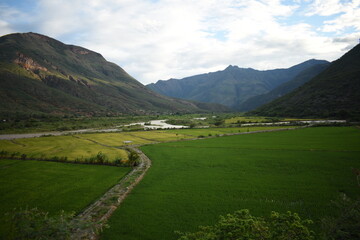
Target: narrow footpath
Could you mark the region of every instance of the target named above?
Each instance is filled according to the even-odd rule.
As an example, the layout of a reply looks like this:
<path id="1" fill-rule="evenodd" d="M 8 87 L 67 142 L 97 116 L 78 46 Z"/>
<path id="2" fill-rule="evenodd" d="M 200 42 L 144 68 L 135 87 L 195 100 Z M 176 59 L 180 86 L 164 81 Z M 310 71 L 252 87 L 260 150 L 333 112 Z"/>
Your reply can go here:
<path id="1" fill-rule="evenodd" d="M 131 191 L 142 179 L 145 175 L 146 171 L 150 168 L 151 162 L 149 158 L 140 150 L 132 146 L 127 147 L 138 153 L 140 160 L 139 166 L 134 167 L 132 171 L 123 178 L 114 186 L 109 190 L 99 199 L 92 204 L 82 212 L 82 213 L 75 217 L 73 221 L 84 220 L 91 220 L 91 222 L 96 222 L 95 229 L 90 229 L 80 230 L 74 233 L 71 239 L 75 239 L 78 240 L 82 239 L 93 240 L 98 239 L 97 233 L 102 230 L 105 225 L 107 221 L 113 213 L 120 205 L 126 197 Z"/>

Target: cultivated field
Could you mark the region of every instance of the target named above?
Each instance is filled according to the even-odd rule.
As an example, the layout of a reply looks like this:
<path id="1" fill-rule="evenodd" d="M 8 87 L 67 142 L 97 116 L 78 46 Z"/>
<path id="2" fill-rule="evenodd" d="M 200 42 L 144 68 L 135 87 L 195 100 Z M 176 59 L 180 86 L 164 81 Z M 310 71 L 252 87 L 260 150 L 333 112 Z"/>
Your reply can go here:
<path id="1" fill-rule="evenodd" d="M 181 134 L 189 137 L 194 138 L 201 136 L 207 137 L 210 136 L 217 136 L 227 134 L 233 134 L 250 132 L 259 131 L 265 131 L 277 129 L 291 128 L 295 128 L 295 126 L 267 126 L 263 127 L 242 127 L 220 128 L 209 128 L 189 129 L 185 129 L 169 130 L 166 132 Z"/>
<path id="2" fill-rule="evenodd" d="M 4 150 L 10 152 L 20 152 L 21 154 L 25 154 L 30 158 L 51 158 L 55 156 L 60 157 L 67 157 L 68 160 L 73 160 L 78 159 L 87 158 L 91 157 L 95 155 L 100 151 L 108 156 L 110 161 L 113 161 L 114 159 L 119 157 L 123 159 L 127 159 L 127 155 L 125 150 L 108 147 L 98 144 L 77 136 L 76 134 L 72 136 L 56 136 L 32 138 L 11 140 L 0 140 L 0 150 Z"/>
<path id="3" fill-rule="evenodd" d="M 284 127 L 251 127 L 249 128 L 217 128 L 195 129 L 166 130 L 150 131 L 141 131 L 109 133 L 97 133 L 79 134 L 64 136 L 48 136 L 44 137 L 9 140 L 0 140 L 0 151 L 6 151 L 10 153 L 21 153 L 17 156 L 20 158 L 21 154 L 26 154 L 27 158 L 42 158 L 65 157 L 71 161 L 78 159 L 80 161 L 94 156 L 100 151 L 108 157 L 110 162 L 118 158 L 126 160 L 128 155 L 124 149 L 118 149 L 118 147 L 125 147 L 128 145 L 141 145 L 160 142 L 173 141 L 195 138 L 202 136 L 229 134 L 242 132 L 275 129 Z"/>
<path id="4" fill-rule="evenodd" d="M 77 164 L 72 164 L 51 162 L 23 160 L 0 160 L 0 239 L 3 239 L 8 225 L 4 223 L 5 219 L 5 213 L 11 211 L 15 208 L 19 209 L 32 208 L 37 207 L 42 210 L 55 214 L 62 210 L 78 213 L 94 201 L 115 184 L 125 175 L 130 171 L 130 168 Z"/>
<path id="5" fill-rule="evenodd" d="M 271 210 L 282 212 L 289 210 L 299 213 L 301 217 L 315 220 L 314 230 L 318 229 L 319 219 L 330 214 L 333 210 L 329 205 L 330 201 L 337 198 L 340 193 L 344 193 L 353 198 L 360 195 L 360 190 L 350 167 L 360 168 L 360 129 L 345 127 L 319 127 L 277 132 L 240 135 L 194 141 L 184 141 L 145 146 L 141 148 L 152 160 L 152 166 L 143 180 L 133 191 L 112 217 L 109 223 L 111 227 L 102 234 L 102 239 L 176 239 L 175 230 L 186 231 L 193 231 L 200 225 L 208 225 L 216 222 L 219 215 L 233 212 L 237 210 L 247 208 L 255 215 L 268 215 Z M 191 130 L 181 130 L 181 133 L 188 134 Z"/>

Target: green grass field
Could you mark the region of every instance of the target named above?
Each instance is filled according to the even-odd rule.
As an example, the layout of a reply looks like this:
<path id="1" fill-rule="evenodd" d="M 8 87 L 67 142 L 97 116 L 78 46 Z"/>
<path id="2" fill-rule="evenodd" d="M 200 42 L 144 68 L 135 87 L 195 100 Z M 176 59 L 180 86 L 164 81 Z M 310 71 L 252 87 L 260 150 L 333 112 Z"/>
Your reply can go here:
<path id="1" fill-rule="evenodd" d="M 225 118 L 225 123 L 228 124 L 234 124 L 242 122 L 255 123 L 270 122 L 272 121 L 268 118 L 264 117 L 252 116 L 254 117 L 244 116 L 236 116 L 238 117 L 234 117 L 226 119 Z"/>
<path id="2" fill-rule="evenodd" d="M 288 128 L 295 128 L 295 126 L 266 126 L 264 127 L 242 127 L 220 128 L 207 128 L 189 129 L 185 129 L 167 130 L 167 132 L 172 133 L 181 134 L 186 136 L 188 136 L 183 139 L 190 138 L 195 138 L 199 136 L 212 136 L 228 134 L 232 134 L 249 132 L 258 131 L 264 131 L 277 129 Z"/>
<path id="3" fill-rule="evenodd" d="M 18 152 L 22 154 L 26 154 L 28 158 L 40 158 L 65 157 L 69 160 L 72 160 L 91 157 L 95 155 L 100 151 L 108 156 L 110 162 L 119 157 L 125 160 L 127 159 L 127 154 L 125 150 L 115 148 L 118 147 L 123 147 L 127 145 L 124 141 L 131 141 L 131 145 L 135 144 L 140 145 L 158 142 L 174 141 L 200 137 L 201 136 L 217 135 L 250 131 L 266 130 L 271 129 L 280 128 L 282 127 L 251 127 L 249 128 L 217 128 L 195 129 L 164 130 L 148 131 L 141 131 L 114 133 L 102 133 L 80 134 L 64 136 L 50 136 L 44 137 L 9 140 L 0 140 L 0 149 L 11 153 Z"/>
<path id="4" fill-rule="evenodd" d="M 77 158 L 87 158 L 95 155 L 101 151 L 108 156 L 110 161 L 114 160 L 117 156 L 127 160 L 127 154 L 125 150 L 113 148 L 114 147 L 106 147 L 87 140 L 76 136 L 59 136 L 43 137 L 35 138 L 19 139 L 11 141 L 9 140 L 0 140 L 0 150 L 4 150 L 10 152 L 19 152 L 22 154 L 26 154 L 30 157 L 36 158 L 43 157 L 48 157 L 48 158 L 56 156 L 61 157 L 66 157 L 70 160 L 74 160 Z"/>
<path id="5" fill-rule="evenodd" d="M 62 210 L 69 212 L 79 212 L 94 201 L 115 184 L 131 169 L 129 168 L 76 164 L 23 160 L 0 160 L 0 240 L 6 232 L 5 218 L 4 214 L 15 208 L 30 208 L 37 207 L 52 214 L 55 214 Z"/>
<path id="6" fill-rule="evenodd" d="M 181 134 L 172 133 L 168 131 L 160 131 L 154 130 L 156 131 L 136 131 L 132 132 L 110 133 L 102 133 L 86 134 L 76 135 L 82 139 L 88 139 L 110 146 L 117 147 L 129 145 L 126 143 L 123 141 L 131 141 L 131 145 L 140 145 L 157 142 L 171 141 L 180 139 L 189 138 L 188 136 Z"/>
<path id="7" fill-rule="evenodd" d="M 330 201 L 336 199 L 341 192 L 353 198 L 360 195 L 360 190 L 350 167 L 360 168 L 360 130 L 348 127 L 319 127 L 277 132 L 249 134 L 207 139 L 196 141 L 186 141 L 144 146 L 142 150 L 149 156 L 153 163 L 146 176 L 109 220 L 110 228 L 103 232 L 102 239 L 176 239 L 175 230 L 186 231 L 195 231 L 199 225 L 215 224 L 219 215 L 231 213 L 237 210 L 247 208 L 255 215 L 268 215 L 272 210 L 283 212 L 288 210 L 299 213 L 301 217 L 314 219 L 317 224 L 321 218 L 331 213 Z M 318 230 L 318 224 L 313 229 Z"/>

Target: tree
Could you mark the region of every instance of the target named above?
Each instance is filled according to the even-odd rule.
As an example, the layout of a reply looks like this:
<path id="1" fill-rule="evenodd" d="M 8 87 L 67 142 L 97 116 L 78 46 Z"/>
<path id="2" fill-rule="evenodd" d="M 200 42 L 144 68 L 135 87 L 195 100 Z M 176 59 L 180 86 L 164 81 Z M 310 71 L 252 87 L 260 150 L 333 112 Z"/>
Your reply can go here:
<path id="1" fill-rule="evenodd" d="M 101 164 L 102 164 L 107 161 L 108 161 L 108 159 L 106 155 L 100 151 L 96 156 L 96 162 L 100 163 Z"/>
<path id="2" fill-rule="evenodd" d="M 225 216 L 220 216 L 219 222 L 212 226 L 199 227 L 199 232 L 189 233 L 185 233 L 177 232 L 182 236 L 177 240 L 310 240 L 314 239 L 314 233 L 307 228 L 307 225 L 311 224 L 312 220 L 303 220 L 295 213 L 288 212 L 284 214 L 273 212 L 266 218 L 252 216 L 247 208 L 242 210 L 237 211 L 233 214 L 228 214 Z"/>
<path id="3" fill-rule="evenodd" d="M 133 167 L 138 165 L 139 161 L 139 155 L 133 150 L 129 148 L 127 148 L 128 154 L 128 163 L 130 166 L 134 166 Z"/>

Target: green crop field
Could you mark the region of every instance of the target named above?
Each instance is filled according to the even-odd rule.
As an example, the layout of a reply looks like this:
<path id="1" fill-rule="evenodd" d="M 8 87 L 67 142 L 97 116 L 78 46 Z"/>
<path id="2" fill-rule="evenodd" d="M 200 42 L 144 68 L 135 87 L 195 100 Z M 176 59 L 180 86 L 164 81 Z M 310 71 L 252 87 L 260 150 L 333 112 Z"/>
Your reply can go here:
<path id="1" fill-rule="evenodd" d="M 167 130 L 167 132 L 172 133 L 182 134 L 187 136 L 190 137 L 195 138 L 199 136 L 213 136 L 227 134 L 232 134 L 249 132 L 258 131 L 264 131 L 277 129 L 288 128 L 295 128 L 295 126 L 267 126 L 263 127 L 242 127 L 220 128 L 209 128 L 189 129 L 185 129 Z"/>
<path id="2" fill-rule="evenodd" d="M 180 139 L 189 138 L 189 137 L 182 134 L 173 133 L 166 131 L 157 131 L 151 130 L 153 131 L 137 131 L 131 132 L 109 133 L 102 133 L 86 134 L 76 135 L 82 139 L 86 139 L 98 142 L 106 145 L 116 147 L 129 145 L 124 141 L 131 141 L 131 145 L 145 144 L 157 142 L 171 141 Z"/>
<path id="3" fill-rule="evenodd" d="M 0 160 L 0 239 L 3 239 L 3 234 L 6 234 L 5 213 L 17 208 L 30 208 L 37 207 L 52 214 L 55 214 L 62 210 L 69 212 L 79 212 L 94 201 L 115 184 L 131 169 L 129 168 L 79 164 L 74 164 L 25 160 Z"/>
<path id="4" fill-rule="evenodd" d="M 360 196 L 360 191 L 355 177 L 350 167 L 360 168 L 360 129 L 345 127 L 318 127 L 285 131 L 239 135 L 193 141 L 176 142 L 145 146 L 141 149 L 149 156 L 153 163 L 146 176 L 132 192 L 111 218 L 109 222 L 110 228 L 103 232 L 102 239 L 176 239 L 175 230 L 186 231 L 195 231 L 199 225 L 215 224 L 219 215 L 230 213 L 240 209 L 248 209 L 255 215 L 268 215 L 272 210 L 283 212 L 288 210 L 299 213 L 301 217 L 314 219 L 315 223 L 314 229 L 318 230 L 319 219 L 330 214 L 332 210 L 330 202 L 338 197 L 341 192 L 352 198 Z"/>
<path id="5" fill-rule="evenodd" d="M 26 154 L 28 158 L 42 158 L 65 157 L 69 160 L 88 158 L 94 156 L 100 151 L 108 157 L 110 162 L 118 158 L 127 159 L 127 154 L 125 150 L 115 148 L 129 145 L 124 141 L 131 141 L 130 145 L 137 144 L 142 145 L 157 142 L 161 142 L 181 140 L 193 138 L 200 136 L 218 135 L 251 131 L 269 130 L 283 127 L 250 127 L 248 128 L 216 128 L 194 129 L 167 130 L 125 132 L 115 133 L 98 133 L 80 134 L 64 136 L 50 136 L 44 137 L 9 140 L 0 140 L 0 151 L 6 151 L 11 153 L 18 152 L 21 154 Z"/>
<path id="6" fill-rule="evenodd" d="M 271 122 L 272 121 L 268 118 L 264 117 L 253 116 L 255 117 L 241 116 L 236 116 L 238 117 L 234 117 L 227 119 L 225 119 L 225 123 L 228 124 L 233 124 L 242 122 L 257 123 L 267 122 Z"/>
<path id="7" fill-rule="evenodd" d="M 0 150 L 4 150 L 10 152 L 19 152 L 22 154 L 26 154 L 30 157 L 37 158 L 45 158 L 49 157 L 50 158 L 55 156 L 60 157 L 66 157 L 70 160 L 74 160 L 77 158 L 87 158 L 95 155 L 101 151 L 108 156 L 110 161 L 114 160 L 116 157 L 127 158 L 127 154 L 125 150 L 109 147 L 103 146 L 82 138 L 75 136 L 57 136 L 21 139 L 13 140 L 0 140 Z"/>

